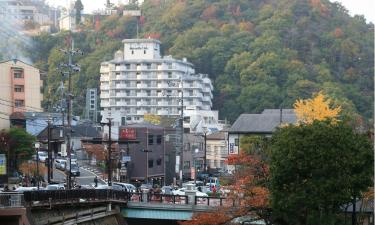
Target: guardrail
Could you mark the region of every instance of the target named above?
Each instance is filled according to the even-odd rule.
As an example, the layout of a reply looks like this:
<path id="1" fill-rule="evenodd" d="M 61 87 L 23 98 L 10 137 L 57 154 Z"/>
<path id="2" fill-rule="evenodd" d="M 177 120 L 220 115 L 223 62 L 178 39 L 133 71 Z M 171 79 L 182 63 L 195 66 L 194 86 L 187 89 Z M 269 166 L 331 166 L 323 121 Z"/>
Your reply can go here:
<path id="1" fill-rule="evenodd" d="M 0 208 L 16 208 L 23 207 L 24 205 L 24 198 L 23 194 L 19 193 L 5 192 L 1 193 L 0 194 Z"/>
<path id="2" fill-rule="evenodd" d="M 126 203 L 130 196 L 128 192 L 116 190 L 101 190 L 89 189 L 81 190 L 77 189 L 75 190 L 52 190 L 34 191 L 30 191 L 24 192 L 24 201 L 27 206 L 54 205 L 62 204 L 75 203 L 105 202 L 111 202 Z"/>
<path id="3" fill-rule="evenodd" d="M 156 193 L 145 193 L 138 192 L 134 193 L 130 193 L 130 197 L 129 202 L 145 202 L 156 203 L 189 204 L 199 205 L 216 206 L 234 206 L 238 204 L 240 203 L 236 203 L 234 199 L 231 199 L 223 197 L 207 197 L 193 196 L 195 197 L 191 199 L 190 200 L 188 195 L 176 195 Z"/>

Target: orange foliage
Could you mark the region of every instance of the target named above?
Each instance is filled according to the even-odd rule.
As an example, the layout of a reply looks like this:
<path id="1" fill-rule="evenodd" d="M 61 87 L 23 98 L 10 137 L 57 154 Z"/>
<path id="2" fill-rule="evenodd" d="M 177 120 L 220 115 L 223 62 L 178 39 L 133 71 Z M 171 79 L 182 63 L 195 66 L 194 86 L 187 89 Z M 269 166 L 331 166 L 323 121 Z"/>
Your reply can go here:
<path id="1" fill-rule="evenodd" d="M 19 169 L 22 173 L 26 175 L 33 176 L 37 175 L 37 163 L 35 162 L 23 162 L 19 167 Z M 43 163 L 39 163 L 39 174 L 42 175 L 47 173 L 47 169 Z"/>
<path id="2" fill-rule="evenodd" d="M 179 222 L 180 225 L 219 225 L 224 224 L 230 220 L 232 218 L 226 214 L 228 213 L 224 213 L 226 212 L 222 210 L 214 213 L 200 213 L 193 216 L 192 220 L 189 221 Z"/>
<path id="3" fill-rule="evenodd" d="M 326 5 L 325 5 L 320 1 L 322 0 L 310 0 L 310 3 L 312 7 L 318 9 L 321 15 L 323 16 L 327 16 L 329 12 L 329 10 Z"/>
<path id="4" fill-rule="evenodd" d="M 207 21 L 210 20 L 215 19 L 216 17 L 217 10 L 218 10 L 216 6 L 215 5 L 211 5 L 205 9 L 202 13 L 201 18 Z"/>
<path id="5" fill-rule="evenodd" d="M 148 38 L 155 39 L 159 40 L 161 36 L 161 34 L 159 33 L 148 33 L 144 35 L 144 38 Z"/>
<path id="6" fill-rule="evenodd" d="M 339 38 L 343 36 L 343 32 L 341 28 L 337 27 L 334 32 L 334 36 L 337 38 Z"/>

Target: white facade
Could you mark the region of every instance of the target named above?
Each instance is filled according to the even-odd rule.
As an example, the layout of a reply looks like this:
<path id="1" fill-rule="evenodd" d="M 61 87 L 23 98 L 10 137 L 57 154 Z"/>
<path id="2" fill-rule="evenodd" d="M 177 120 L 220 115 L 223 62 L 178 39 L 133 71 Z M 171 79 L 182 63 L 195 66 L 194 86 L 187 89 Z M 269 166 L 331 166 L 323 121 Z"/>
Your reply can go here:
<path id="1" fill-rule="evenodd" d="M 124 52 L 118 51 L 115 55 L 115 59 L 111 61 L 102 63 L 100 71 L 101 75 L 100 95 L 101 103 L 101 114 L 104 122 L 107 117 L 113 118 L 114 126 L 123 125 L 127 123 L 142 122 L 144 114 L 148 113 L 163 116 L 172 116 L 179 117 L 181 114 L 181 100 L 183 94 L 183 104 L 185 112 L 190 108 L 206 111 L 210 110 L 212 106 L 212 93 L 213 87 L 211 82 L 207 75 L 201 74 L 195 74 L 192 64 L 185 60 L 177 60 L 169 56 L 162 57 L 160 54 L 160 41 L 152 39 L 124 39 Z"/>
<path id="2" fill-rule="evenodd" d="M 47 14 L 41 12 L 37 5 L 44 2 L 40 1 L 40 2 L 36 1 L 35 4 L 31 1 L 32 2 L 25 2 L 18 0 L 2 0 L 4 1 L 0 1 L 0 19 L 10 21 L 18 21 L 22 22 L 29 21 L 33 21 L 41 25 L 47 24 L 51 24 L 52 22 Z"/>

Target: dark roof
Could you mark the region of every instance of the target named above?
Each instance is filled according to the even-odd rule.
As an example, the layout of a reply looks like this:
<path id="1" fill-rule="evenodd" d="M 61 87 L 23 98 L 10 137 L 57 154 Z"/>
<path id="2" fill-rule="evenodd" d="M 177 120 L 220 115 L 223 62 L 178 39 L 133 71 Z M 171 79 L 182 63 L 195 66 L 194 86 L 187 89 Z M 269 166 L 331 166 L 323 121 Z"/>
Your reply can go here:
<path id="1" fill-rule="evenodd" d="M 158 129 L 163 129 L 163 127 L 158 125 L 155 125 L 150 123 L 144 122 L 139 123 L 129 124 L 125 126 L 120 126 L 122 127 L 137 128 L 143 128 Z"/>
<path id="2" fill-rule="evenodd" d="M 287 123 L 296 123 L 296 117 L 295 113 L 290 111 L 290 109 L 282 109 L 282 116 L 280 116 L 280 109 L 267 109 L 261 114 L 241 114 L 229 130 L 229 133 L 250 133 L 271 134 L 280 124 Z"/>
<path id="3" fill-rule="evenodd" d="M 225 132 L 219 131 L 220 132 L 216 132 L 209 135 L 207 137 L 208 140 L 226 140 L 226 136 Z"/>
<path id="4" fill-rule="evenodd" d="M 101 137 L 101 135 L 97 128 L 90 125 L 85 124 L 82 124 L 74 126 L 73 125 L 72 130 L 73 130 L 72 137 L 85 137 L 96 138 Z"/>

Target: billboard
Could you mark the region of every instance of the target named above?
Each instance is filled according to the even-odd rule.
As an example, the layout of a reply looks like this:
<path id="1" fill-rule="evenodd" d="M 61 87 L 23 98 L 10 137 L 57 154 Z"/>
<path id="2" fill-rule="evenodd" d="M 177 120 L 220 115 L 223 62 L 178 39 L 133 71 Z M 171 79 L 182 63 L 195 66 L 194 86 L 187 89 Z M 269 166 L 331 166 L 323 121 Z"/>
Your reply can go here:
<path id="1" fill-rule="evenodd" d="M 119 128 L 119 139 L 122 140 L 136 140 L 136 129 L 134 128 Z"/>
<path id="2" fill-rule="evenodd" d="M 4 154 L 0 154 L 0 175 L 6 175 L 7 171 L 6 170 L 6 155 Z"/>

